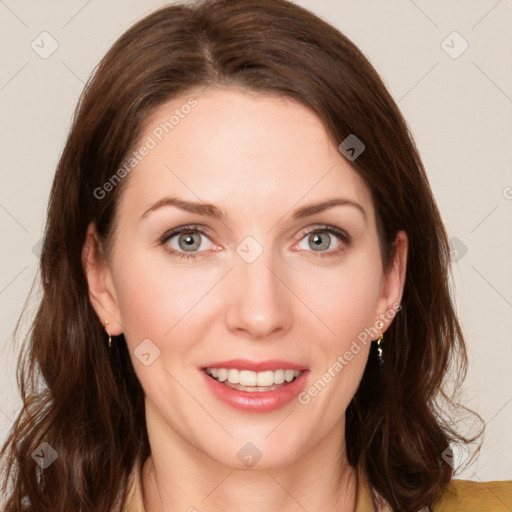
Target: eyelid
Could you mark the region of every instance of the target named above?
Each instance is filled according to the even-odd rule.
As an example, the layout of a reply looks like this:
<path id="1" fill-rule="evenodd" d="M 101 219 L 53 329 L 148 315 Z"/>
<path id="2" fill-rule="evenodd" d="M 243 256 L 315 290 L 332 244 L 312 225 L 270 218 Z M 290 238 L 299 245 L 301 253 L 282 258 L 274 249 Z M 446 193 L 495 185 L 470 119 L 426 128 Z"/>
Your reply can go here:
<path id="1" fill-rule="evenodd" d="M 317 224 L 307 228 L 302 232 L 301 239 L 305 236 L 312 233 L 317 232 L 325 231 L 329 232 L 333 232 L 339 236 L 344 239 L 350 239 L 350 235 L 344 230 L 335 226 L 326 224 Z"/>
<path id="2" fill-rule="evenodd" d="M 182 225 L 168 230 L 158 238 L 159 245 L 164 246 L 166 251 L 181 258 L 192 259 L 198 257 L 203 253 L 208 252 L 204 250 L 200 251 L 190 251 L 192 252 L 178 250 L 168 245 L 169 240 L 184 233 L 189 233 L 200 234 L 208 238 L 211 244 L 215 245 L 211 239 L 207 228 L 197 225 Z"/>
<path id="3" fill-rule="evenodd" d="M 345 249 L 351 242 L 351 236 L 344 230 L 335 226 L 327 224 L 317 224 L 308 227 L 301 231 L 299 236 L 293 246 L 294 249 L 297 244 L 310 234 L 318 232 L 325 232 L 333 234 L 339 238 L 342 245 L 339 248 L 326 251 L 304 251 L 313 253 L 316 256 L 326 256 L 336 254 Z M 203 235 L 209 239 L 212 244 L 214 244 L 210 237 L 208 228 L 198 225 L 193 224 L 175 227 L 169 230 L 159 237 L 159 241 L 160 245 L 166 245 L 170 239 L 183 233 L 191 232 Z M 178 257 L 194 258 L 208 251 L 180 251 L 168 246 L 166 250 L 173 254 L 180 256 Z"/>
<path id="4" fill-rule="evenodd" d="M 339 238 L 340 244 L 338 248 L 325 251 L 306 250 L 307 253 L 311 253 L 315 256 L 326 257 L 336 255 L 345 250 L 352 242 L 352 237 L 344 230 L 335 226 L 327 224 L 318 224 L 309 227 L 302 231 L 297 241 L 293 246 L 294 250 L 302 240 L 310 234 L 326 232 Z M 304 249 L 298 249 L 301 251 Z"/>
<path id="5" fill-rule="evenodd" d="M 206 227 L 198 225 L 193 224 L 187 225 L 178 226 L 174 228 L 168 230 L 162 234 L 159 238 L 159 242 L 163 244 L 167 242 L 171 238 L 177 235 L 181 234 L 185 232 L 191 232 L 203 234 L 209 238 L 209 234 Z"/>

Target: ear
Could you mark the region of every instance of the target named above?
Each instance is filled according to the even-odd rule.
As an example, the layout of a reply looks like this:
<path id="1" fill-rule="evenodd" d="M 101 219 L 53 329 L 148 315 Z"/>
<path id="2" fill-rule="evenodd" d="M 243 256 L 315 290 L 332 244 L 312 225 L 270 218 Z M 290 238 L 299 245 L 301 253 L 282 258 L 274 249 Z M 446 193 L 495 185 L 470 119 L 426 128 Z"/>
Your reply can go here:
<path id="1" fill-rule="evenodd" d="M 391 323 L 394 317 L 399 310 L 404 288 L 407 264 L 408 244 L 408 238 L 405 231 L 399 231 L 396 236 L 393 246 L 393 250 L 392 261 L 384 277 L 382 292 L 378 302 L 375 325 L 379 327 L 381 334 L 385 332 Z"/>
<path id="2" fill-rule="evenodd" d="M 85 241 L 82 250 L 82 264 L 88 285 L 89 297 L 92 305 L 100 321 L 109 335 L 118 335 L 122 333 L 123 329 L 121 324 L 117 298 L 110 269 L 101 251 L 101 244 L 95 224 L 91 223 L 88 227 Z"/>

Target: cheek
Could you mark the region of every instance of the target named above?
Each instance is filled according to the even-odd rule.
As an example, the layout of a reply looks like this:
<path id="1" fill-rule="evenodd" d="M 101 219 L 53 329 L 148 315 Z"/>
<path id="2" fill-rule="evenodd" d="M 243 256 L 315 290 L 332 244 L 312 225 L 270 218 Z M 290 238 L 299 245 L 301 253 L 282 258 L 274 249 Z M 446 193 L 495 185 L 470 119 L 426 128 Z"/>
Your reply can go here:
<path id="1" fill-rule="evenodd" d="M 304 406 L 311 418 L 321 417 L 325 427 L 332 427 L 337 423 L 349 404 L 357 390 L 365 368 L 373 336 L 366 330 L 374 324 L 377 303 L 381 292 L 381 275 L 379 263 L 369 254 L 366 258 L 363 254 L 344 265 L 340 265 L 338 271 L 334 272 L 330 269 L 317 270 L 314 276 L 307 280 L 302 280 L 302 296 L 309 297 L 308 306 L 318 314 L 318 336 L 310 339 L 316 339 L 312 353 L 314 371 L 305 390 L 298 398 L 299 403 Z"/>
<path id="2" fill-rule="evenodd" d="M 305 303 L 329 329 L 337 343 L 343 345 L 354 338 L 367 327 L 373 324 L 375 317 L 377 305 L 381 293 L 382 277 L 379 262 L 370 254 L 361 254 L 348 260 L 336 268 L 317 268 L 314 273 L 309 272 L 309 278 L 297 277 L 300 283 L 298 296 L 305 297 Z"/>
<path id="3" fill-rule="evenodd" d="M 163 286 L 165 281 L 161 278 L 157 282 L 149 266 L 133 264 L 129 266 L 130 271 L 123 271 L 123 265 L 119 269 L 119 275 L 115 285 L 120 316 L 128 343 L 133 345 L 145 338 L 155 339 L 161 337 L 166 328 L 165 320 L 171 316 L 168 307 L 171 303 L 168 299 L 178 291 L 169 286 Z"/>
<path id="4" fill-rule="evenodd" d="M 216 275 L 215 269 L 206 267 L 199 272 L 196 267 L 189 266 L 185 263 L 172 265 L 164 250 L 151 253 L 149 251 L 137 253 L 136 247 L 133 251 L 124 251 L 131 256 L 119 256 L 115 263 L 114 282 L 121 321 L 126 332 L 125 336 L 131 346 L 146 338 L 154 339 L 157 344 L 167 336 L 170 330 L 187 316 L 208 292 L 209 283 L 215 281 Z"/>
<path id="5" fill-rule="evenodd" d="M 169 393 L 180 396 L 179 387 L 169 375 L 168 371 L 177 377 L 184 367 L 188 367 L 192 352 L 201 331 L 202 325 L 193 322 L 208 289 L 209 277 L 208 272 L 199 272 L 170 264 L 165 255 L 138 254 L 134 251 L 127 257 L 118 259 L 115 266 L 114 279 L 120 318 L 123 328 L 126 341 L 137 376 L 146 394 L 153 401 L 165 400 L 161 405 L 164 411 L 168 405 Z M 186 399 L 180 406 L 186 411 Z M 150 356 L 143 360 L 146 353 Z"/>

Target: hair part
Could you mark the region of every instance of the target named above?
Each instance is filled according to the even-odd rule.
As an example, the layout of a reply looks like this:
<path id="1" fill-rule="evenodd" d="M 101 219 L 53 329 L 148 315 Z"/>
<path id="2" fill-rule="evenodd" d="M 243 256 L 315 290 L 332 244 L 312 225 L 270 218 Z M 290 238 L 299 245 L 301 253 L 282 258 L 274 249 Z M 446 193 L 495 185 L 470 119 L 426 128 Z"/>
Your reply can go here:
<path id="1" fill-rule="evenodd" d="M 351 166 L 365 180 L 374 203 L 384 264 L 389 265 L 397 232 L 404 229 L 410 242 L 402 308 L 386 333 L 386 360 L 381 370 L 372 349 L 359 389 L 346 411 L 346 446 L 349 463 L 365 471 L 376 501 L 383 498 L 395 511 L 416 511 L 435 502 L 452 478 L 453 468 L 440 457 L 451 441 L 471 441 L 455 430 L 438 404 L 440 396 L 448 406 L 456 406 L 442 389 L 449 371 L 458 384 L 464 377 L 467 361 L 463 337 L 450 294 L 450 253 L 446 233 L 422 164 L 403 117 L 373 67 L 349 39 L 310 12 L 285 0 L 211 0 L 187 4 L 175 4 L 159 9 L 132 26 L 109 50 L 84 88 L 52 186 L 40 264 L 42 297 L 18 365 L 18 379 L 23 405 L 0 455 L 5 463 L 4 492 L 9 490 L 6 511 L 36 510 L 57 512 L 110 510 L 122 505 L 127 478 L 137 456 L 146 457 L 150 451 L 145 422 L 144 393 L 136 377 L 123 336 L 108 350 L 103 327 L 90 304 L 81 255 L 88 225 L 93 221 L 107 253 L 115 228 L 116 208 L 129 177 L 123 178 L 100 200 L 93 192 L 111 179 L 134 148 L 150 115 L 163 103 L 204 87 L 236 87 L 265 94 L 275 94 L 300 102 L 318 115 L 336 146 L 353 133 L 365 144 L 365 150 Z M 58 451 L 58 460 L 41 472 L 30 455 L 44 441 Z"/>

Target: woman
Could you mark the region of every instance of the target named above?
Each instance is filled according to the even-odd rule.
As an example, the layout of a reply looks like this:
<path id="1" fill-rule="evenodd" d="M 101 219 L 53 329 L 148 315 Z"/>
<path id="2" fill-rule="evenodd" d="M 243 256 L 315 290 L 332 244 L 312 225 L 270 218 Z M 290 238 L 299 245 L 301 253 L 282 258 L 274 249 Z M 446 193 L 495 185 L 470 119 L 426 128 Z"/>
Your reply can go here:
<path id="1" fill-rule="evenodd" d="M 439 404 L 454 407 L 441 388 L 449 368 L 462 378 L 466 364 L 464 342 L 449 294 L 449 251 L 446 235 L 419 157 L 397 107 L 370 64 L 345 36 L 307 11 L 284 0 L 217 0 L 162 8 L 130 28 L 105 56 L 82 96 L 53 184 L 41 260 L 44 293 L 33 326 L 22 372 L 23 407 L 4 448 L 6 510 L 157 512 L 183 510 L 326 510 L 331 511 L 510 510 L 511 483 L 452 482 L 451 442 L 472 442 L 455 431 Z"/>

